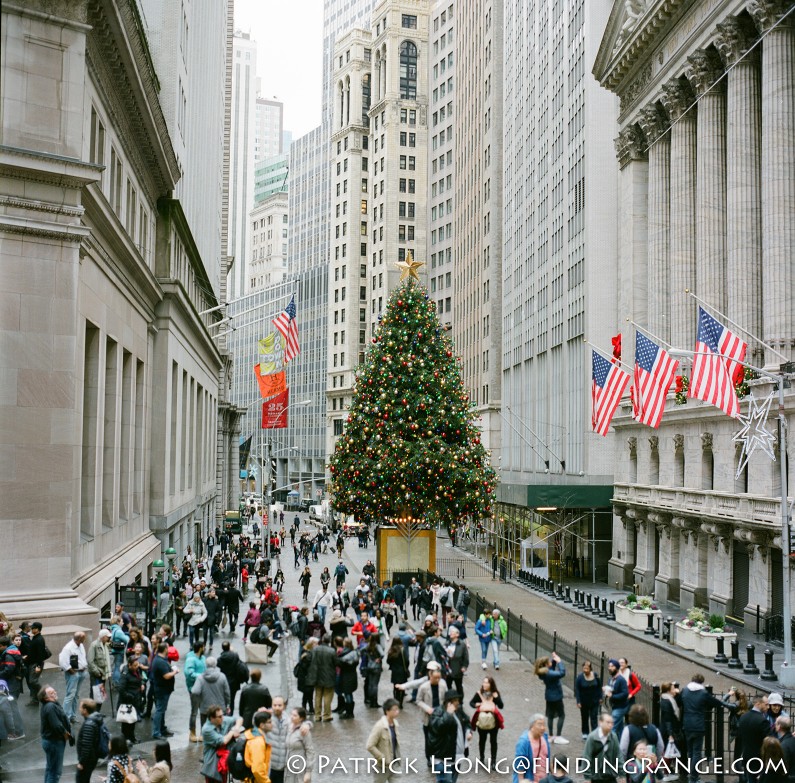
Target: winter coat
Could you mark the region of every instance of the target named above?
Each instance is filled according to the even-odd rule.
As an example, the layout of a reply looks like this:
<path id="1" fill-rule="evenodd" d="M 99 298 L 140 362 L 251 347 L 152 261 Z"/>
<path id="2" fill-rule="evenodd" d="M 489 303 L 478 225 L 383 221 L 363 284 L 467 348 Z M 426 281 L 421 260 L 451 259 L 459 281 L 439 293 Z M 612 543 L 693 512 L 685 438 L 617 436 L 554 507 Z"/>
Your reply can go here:
<path id="1" fill-rule="evenodd" d="M 359 662 L 359 656 L 358 651 L 354 649 L 344 650 L 338 654 L 337 658 L 339 666 L 339 678 L 337 687 L 339 692 L 343 694 L 352 694 L 357 690 L 358 684 L 357 670 Z"/>
<path id="2" fill-rule="evenodd" d="M 478 619 L 475 626 L 475 632 L 478 637 L 487 641 L 491 641 L 493 637 L 494 625 L 494 619 L 492 615 L 481 614 Z M 497 620 L 500 631 L 501 642 L 506 642 L 508 632 L 507 623 L 501 614 Z"/>
<path id="3" fill-rule="evenodd" d="M 121 676 L 119 684 L 119 704 L 130 704 L 136 707 L 139 712 L 144 695 L 141 686 L 145 684 L 139 669 L 134 672 L 128 667 Z"/>
<path id="4" fill-rule="evenodd" d="M 110 642 L 106 646 L 101 639 L 96 639 L 90 646 L 88 651 L 87 660 L 88 671 L 94 679 L 104 681 L 110 678 L 112 671 L 112 667 L 110 661 Z"/>
<path id="5" fill-rule="evenodd" d="M 402 646 L 398 655 L 386 658 L 386 662 L 390 669 L 390 678 L 392 685 L 405 683 L 408 679 L 410 670 L 410 663 L 408 654 L 404 645 Z"/>
<path id="6" fill-rule="evenodd" d="M 197 655 L 191 650 L 187 655 L 184 670 L 184 676 L 186 685 L 189 691 L 191 691 L 199 675 L 203 673 L 206 669 L 206 657 Z"/>
<path id="7" fill-rule="evenodd" d="M 239 687 L 242 681 L 245 681 L 245 677 L 241 678 L 241 667 L 246 665 L 242 663 L 237 653 L 231 650 L 221 652 L 218 658 L 217 665 L 226 678 L 230 688 Z"/>
<path id="8" fill-rule="evenodd" d="M 575 680 L 574 690 L 575 702 L 583 707 L 589 707 L 599 704 L 602 698 L 601 682 L 599 676 L 595 674 L 591 680 L 586 679 L 583 673 L 580 673 Z"/>
<path id="9" fill-rule="evenodd" d="M 536 771 L 534 766 L 533 745 L 529 735 L 529 731 L 524 731 L 517 742 L 515 750 L 515 757 L 512 765 L 513 771 L 513 783 L 518 783 L 519 780 L 536 780 L 537 775 L 540 777 L 541 770 Z M 546 744 L 547 754 L 547 759 L 551 761 L 552 757 L 548 733 L 543 733 L 542 740 Z"/>
<path id="10" fill-rule="evenodd" d="M 221 619 L 222 611 L 221 603 L 217 597 L 215 598 L 205 598 L 204 602 L 207 615 L 206 620 L 208 625 L 213 626 L 217 625 Z"/>
<path id="11" fill-rule="evenodd" d="M 207 618 L 207 610 L 204 604 L 201 600 L 198 603 L 192 600 L 186 605 L 183 614 L 189 617 L 188 626 L 195 627 L 202 625 Z"/>
<path id="12" fill-rule="evenodd" d="M 216 667 L 208 667 L 197 679 L 190 693 L 199 696 L 199 711 L 203 714 L 207 713 L 210 706 L 219 705 L 226 710 L 230 704 L 230 689 L 226 676 Z"/>
<path id="13" fill-rule="evenodd" d="M 78 763 L 82 764 L 84 768 L 91 768 L 95 767 L 99 758 L 99 747 L 100 731 L 103 724 L 103 716 L 98 712 L 94 712 L 86 718 L 80 730 L 77 740 L 76 746 Z"/>
<path id="14" fill-rule="evenodd" d="M 616 709 L 620 709 L 626 707 L 629 696 L 629 692 L 626 679 L 620 674 L 616 674 L 616 676 L 609 679 L 608 686 L 613 690 L 609 700 L 611 708 Z"/>
<path id="15" fill-rule="evenodd" d="M 459 639 L 456 644 L 452 655 L 449 654 L 449 647 L 446 648 L 450 668 L 452 677 L 457 677 L 461 675 L 463 669 L 469 668 L 469 652 L 464 642 Z"/>
<path id="16" fill-rule="evenodd" d="M 295 665 L 293 673 L 297 681 L 297 688 L 301 693 L 305 692 L 311 688 L 307 683 L 307 676 L 309 668 L 311 653 L 305 651 L 301 656 L 299 660 Z"/>
<path id="17" fill-rule="evenodd" d="M 385 715 L 376 721 L 369 735 L 366 745 L 368 751 L 379 763 L 379 768 L 382 761 L 386 768 L 396 758 L 401 756 L 399 725 L 397 721 L 394 722 L 394 727 L 397 753 L 393 752 L 392 737 L 390 727 L 386 716 Z"/>
<path id="18" fill-rule="evenodd" d="M 253 718 L 254 714 L 260 707 L 264 707 L 269 710 L 272 708 L 272 697 L 270 691 L 266 686 L 259 683 L 252 683 L 243 688 L 240 695 L 239 712 L 244 722 L 244 727 L 248 729 L 253 727 Z"/>
<path id="19" fill-rule="evenodd" d="M 685 735 L 698 734 L 705 734 L 706 730 L 705 716 L 707 709 L 716 706 L 723 706 L 722 702 L 708 692 L 701 683 L 690 682 L 682 691 L 683 716 L 682 727 Z"/>
<path id="20" fill-rule="evenodd" d="M 309 687 L 328 688 L 335 688 L 335 680 L 337 659 L 335 651 L 328 645 L 324 644 L 320 644 L 314 648 L 311 652 L 307 674 L 306 682 Z"/>
<path id="21" fill-rule="evenodd" d="M 607 742 L 603 743 L 599 735 L 600 729 L 598 728 L 590 733 L 586 741 L 583 757 L 587 762 L 587 766 L 583 773 L 583 777 L 587 780 L 604 780 L 609 779 L 616 780 L 617 776 L 612 770 L 617 764 L 620 774 L 623 761 L 618 739 L 614 731 L 609 732 Z"/>
<path id="22" fill-rule="evenodd" d="M 545 686 L 545 702 L 559 702 L 563 700 L 562 682 L 566 672 L 564 664 L 561 662 L 552 661 L 550 666 L 547 670 L 542 669 L 538 676 Z"/>

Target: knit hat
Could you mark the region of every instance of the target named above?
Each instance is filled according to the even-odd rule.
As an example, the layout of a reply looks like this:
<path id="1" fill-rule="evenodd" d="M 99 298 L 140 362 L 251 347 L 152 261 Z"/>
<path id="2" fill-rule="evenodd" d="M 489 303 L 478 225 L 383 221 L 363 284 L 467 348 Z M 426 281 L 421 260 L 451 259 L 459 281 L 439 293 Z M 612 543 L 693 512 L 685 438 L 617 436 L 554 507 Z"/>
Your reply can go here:
<path id="1" fill-rule="evenodd" d="M 608 665 L 611 665 L 617 668 L 620 668 L 620 665 L 618 659 L 612 658 L 608 660 Z"/>
<path id="2" fill-rule="evenodd" d="M 431 661 L 427 663 L 427 670 L 430 671 L 439 671 L 441 670 L 441 666 L 439 662 L 435 661 Z"/>
<path id="3" fill-rule="evenodd" d="M 424 618 L 424 622 L 433 622 L 434 618 L 433 619 L 433 615 L 429 614 Z"/>
<path id="4" fill-rule="evenodd" d="M 335 609 L 332 613 L 331 618 L 332 621 L 337 620 L 342 618 L 342 613 L 339 609 Z"/>
<path id="5" fill-rule="evenodd" d="M 768 701 L 768 705 L 778 705 L 783 706 L 784 704 L 783 698 L 781 694 L 776 692 L 774 692 L 769 694 Z"/>

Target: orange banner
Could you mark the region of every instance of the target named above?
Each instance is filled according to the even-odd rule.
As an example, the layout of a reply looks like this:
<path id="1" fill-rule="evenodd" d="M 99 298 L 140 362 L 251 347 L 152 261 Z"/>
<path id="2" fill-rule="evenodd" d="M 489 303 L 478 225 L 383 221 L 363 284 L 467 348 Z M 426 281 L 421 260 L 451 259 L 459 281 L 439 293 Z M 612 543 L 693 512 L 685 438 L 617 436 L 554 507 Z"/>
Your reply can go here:
<path id="1" fill-rule="evenodd" d="M 262 403 L 262 428 L 267 429 L 281 429 L 287 427 L 287 408 L 289 404 L 289 390 L 286 390 L 277 396 Z"/>
<path id="2" fill-rule="evenodd" d="M 267 375 L 260 375 L 260 363 L 254 364 L 254 371 L 258 384 L 261 397 L 265 399 L 281 393 L 286 390 L 286 376 L 284 371 L 279 372 Z"/>

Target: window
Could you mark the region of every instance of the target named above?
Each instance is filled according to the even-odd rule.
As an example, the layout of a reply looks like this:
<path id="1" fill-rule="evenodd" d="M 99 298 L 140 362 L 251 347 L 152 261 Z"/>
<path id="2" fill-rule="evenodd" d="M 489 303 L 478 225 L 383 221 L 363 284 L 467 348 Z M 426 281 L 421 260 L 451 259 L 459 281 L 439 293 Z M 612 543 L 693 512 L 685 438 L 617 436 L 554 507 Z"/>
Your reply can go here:
<path id="1" fill-rule="evenodd" d="M 399 168 L 404 171 L 407 167 L 407 158 L 405 155 L 401 155 L 399 159 Z"/>
<path id="2" fill-rule="evenodd" d="M 408 169 L 413 171 L 414 169 L 415 171 L 415 156 L 409 156 L 408 159 Z"/>
<path id="3" fill-rule="evenodd" d="M 91 107 L 91 118 L 90 141 L 89 160 L 93 163 L 104 165 L 105 161 L 105 128 L 93 106 Z"/>
<path id="4" fill-rule="evenodd" d="M 333 424 L 333 432 L 334 436 L 339 436 L 343 434 L 343 419 L 334 419 Z"/>
<path id="5" fill-rule="evenodd" d="M 415 15 L 402 14 L 402 19 L 401 26 L 404 28 L 417 29 L 417 16 Z"/>
<path id="6" fill-rule="evenodd" d="M 415 44 L 410 41 L 405 41 L 401 44 L 400 51 L 400 97 L 404 99 L 416 99 L 417 77 L 417 48 Z"/>
<path id="7" fill-rule="evenodd" d="M 123 169 L 121 160 L 115 149 L 111 146 L 110 185 L 110 202 L 111 206 L 118 215 L 121 211 L 122 201 L 122 185 Z"/>
<path id="8" fill-rule="evenodd" d="M 414 126 L 416 125 L 416 110 L 409 110 L 409 125 Z"/>
<path id="9" fill-rule="evenodd" d="M 407 145 L 407 133 L 401 131 L 400 136 L 400 142 L 399 140 L 400 146 L 406 147 Z"/>
<path id="10" fill-rule="evenodd" d="M 406 109 L 401 109 L 400 114 L 400 120 L 401 124 L 405 124 L 407 123 L 408 115 L 408 110 Z M 377 123 L 377 118 L 376 121 Z M 376 128 L 377 130 L 377 125 Z"/>
<path id="11" fill-rule="evenodd" d="M 137 217 L 137 193 L 131 180 L 128 177 L 126 185 L 127 194 L 126 195 L 126 225 L 129 235 L 134 238 L 135 234 Z"/>
<path id="12" fill-rule="evenodd" d="M 408 146 L 411 147 L 415 147 L 416 145 L 416 134 L 414 133 L 409 133 L 408 135 L 409 139 L 409 143 Z"/>

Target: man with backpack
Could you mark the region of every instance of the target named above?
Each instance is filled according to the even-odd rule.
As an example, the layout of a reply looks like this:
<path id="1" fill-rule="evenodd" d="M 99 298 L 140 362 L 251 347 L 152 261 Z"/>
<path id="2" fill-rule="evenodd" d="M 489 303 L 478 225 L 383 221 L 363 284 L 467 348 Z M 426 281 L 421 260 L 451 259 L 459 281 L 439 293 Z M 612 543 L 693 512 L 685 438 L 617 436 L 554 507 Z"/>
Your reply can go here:
<path id="1" fill-rule="evenodd" d="M 422 720 L 422 726 L 425 739 L 425 751 L 428 767 L 431 767 L 431 753 L 428 740 L 428 727 L 431 716 L 438 707 L 443 704 L 447 691 L 447 686 L 441 675 L 441 665 L 434 661 L 430 661 L 427 666 L 428 679 L 419 686 L 416 697 L 416 703 L 423 713 Z"/>
<path id="2" fill-rule="evenodd" d="M 78 735 L 76 746 L 77 754 L 77 764 L 76 783 L 90 783 L 92 774 L 100 759 L 107 757 L 109 753 L 110 733 L 99 710 L 99 705 L 92 699 L 82 699 L 79 705 L 80 715 L 85 719 Z"/>
<path id="3" fill-rule="evenodd" d="M 446 627 L 447 621 L 447 614 L 454 606 L 454 588 L 446 581 L 445 581 L 439 591 L 439 598 L 440 604 L 442 611 L 441 624 L 442 628 Z"/>
<path id="4" fill-rule="evenodd" d="M 456 608 L 460 616 L 461 623 L 465 625 L 468 608 L 471 602 L 471 597 L 469 592 L 465 585 L 461 584 L 459 588 L 459 591 L 456 603 Z"/>
<path id="5" fill-rule="evenodd" d="M 335 567 L 334 574 L 337 588 L 344 584 L 346 575 L 348 575 L 349 571 L 340 558 L 338 565 Z"/>
<path id="6" fill-rule="evenodd" d="M 230 748 L 229 761 L 230 774 L 236 779 L 244 780 L 250 783 L 272 783 L 269 774 L 272 749 L 265 736 L 274 727 L 271 713 L 263 710 L 255 713 L 253 721 L 253 728 L 245 731 L 243 737 L 237 739 Z M 242 759 L 245 769 L 238 766 L 241 746 L 243 748 Z"/>

